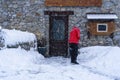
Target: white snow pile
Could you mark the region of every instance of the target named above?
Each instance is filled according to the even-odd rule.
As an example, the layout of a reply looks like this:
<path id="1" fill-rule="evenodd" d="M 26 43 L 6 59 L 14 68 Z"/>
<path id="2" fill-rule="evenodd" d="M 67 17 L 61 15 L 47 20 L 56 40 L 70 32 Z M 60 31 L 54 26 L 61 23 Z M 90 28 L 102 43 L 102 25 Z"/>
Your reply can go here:
<path id="1" fill-rule="evenodd" d="M 98 72 L 100 74 L 108 75 L 114 77 L 119 77 L 120 79 L 120 61 L 119 63 L 120 59 L 120 49 L 119 47 L 115 47 L 107 46 L 109 47 L 101 46 L 96 46 L 92 47 L 88 47 L 81 49 L 78 50 L 82 53 L 79 55 L 79 60 L 81 63 L 81 65 L 87 68 L 93 69 L 91 70 L 94 72 Z"/>
<path id="2" fill-rule="evenodd" d="M 3 29 L 2 30 L 4 33 L 5 45 L 15 45 L 21 43 L 27 42 L 31 42 L 36 40 L 36 36 L 32 33 L 25 31 L 27 32 L 25 32 L 18 30 L 12 29 L 14 30 Z"/>
<path id="3" fill-rule="evenodd" d="M 1 69 L 5 70 L 9 70 L 7 71 L 12 70 L 25 70 L 30 68 L 31 70 L 35 65 L 36 64 L 40 63 L 40 61 L 45 58 L 36 51 L 31 51 L 33 50 L 27 51 L 25 50 L 20 48 L 14 49 L 15 48 L 11 49 L 13 48 L 9 49 L 6 49 L 0 50 L 0 69 L 3 70 Z"/>

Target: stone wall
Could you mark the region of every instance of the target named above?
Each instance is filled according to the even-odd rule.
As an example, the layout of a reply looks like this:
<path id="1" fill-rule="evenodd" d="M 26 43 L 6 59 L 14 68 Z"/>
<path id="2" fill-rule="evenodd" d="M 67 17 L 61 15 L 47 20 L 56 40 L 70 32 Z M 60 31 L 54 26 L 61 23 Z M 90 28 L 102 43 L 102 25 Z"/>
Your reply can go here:
<path id="1" fill-rule="evenodd" d="M 102 45 L 116 45 L 120 46 L 120 39 L 119 41 L 120 35 L 120 31 L 115 32 L 113 38 L 112 38 L 108 36 L 91 36 L 91 37 L 89 40 L 88 38 L 86 25 L 87 21 L 86 17 L 86 13 L 94 12 L 97 13 L 116 13 L 119 18 L 119 19 L 115 20 L 116 26 L 117 31 L 120 27 L 120 5 L 120 0 L 103 0 L 103 3 L 101 7 L 46 7 L 44 4 L 44 0 L 0 0 L 0 25 L 4 27 L 2 28 L 13 28 L 31 32 L 36 34 L 37 38 L 42 41 L 41 39 L 46 38 L 44 39 L 48 40 L 48 36 L 49 22 L 49 16 L 45 15 L 44 16 L 44 11 L 48 11 L 46 10 L 53 11 L 74 11 L 74 15 L 70 15 L 69 18 L 69 30 L 71 29 L 73 25 L 77 24 L 80 26 L 81 32 L 81 37 L 80 46 L 85 46 Z"/>
<path id="2" fill-rule="evenodd" d="M 42 36 L 44 36 L 45 30 L 46 26 L 45 28 L 44 13 L 43 15 L 44 11 L 44 2 L 41 0 L 42 1 L 38 0 L 0 0 L 0 25 L 4 27 L 5 28 L 11 28 L 9 29 L 13 28 L 22 30 L 27 31 L 25 30 L 35 33 L 38 37 L 39 39 Z"/>

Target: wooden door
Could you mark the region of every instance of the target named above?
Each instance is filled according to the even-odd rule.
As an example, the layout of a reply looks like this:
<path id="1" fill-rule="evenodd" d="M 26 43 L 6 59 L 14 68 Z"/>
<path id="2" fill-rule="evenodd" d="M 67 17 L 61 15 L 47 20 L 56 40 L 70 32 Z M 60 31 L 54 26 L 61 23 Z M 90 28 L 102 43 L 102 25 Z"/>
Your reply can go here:
<path id="1" fill-rule="evenodd" d="M 61 16 L 50 16 L 50 22 L 49 37 L 49 52 L 50 56 L 66 56 L 68 53 L 68 16 L 63 15 Z"/>

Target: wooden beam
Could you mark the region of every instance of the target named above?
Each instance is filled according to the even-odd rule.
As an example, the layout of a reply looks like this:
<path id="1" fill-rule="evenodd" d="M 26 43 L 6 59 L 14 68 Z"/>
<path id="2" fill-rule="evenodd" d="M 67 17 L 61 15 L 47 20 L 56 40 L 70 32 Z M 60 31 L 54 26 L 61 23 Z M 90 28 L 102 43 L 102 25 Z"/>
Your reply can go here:
<path id="1" fill-rule="evenodd" d="M 44 11 L 44 14 L 47 15 L 73 15 L 75 13 L 72 11 Z"/>
<path id="2" fill-rule="evenodd" d="M 102 0 L 45 0 L 45 6 L 83 6 L 87 7 L 90 6 L 101 6 L 102 4 Z"/>

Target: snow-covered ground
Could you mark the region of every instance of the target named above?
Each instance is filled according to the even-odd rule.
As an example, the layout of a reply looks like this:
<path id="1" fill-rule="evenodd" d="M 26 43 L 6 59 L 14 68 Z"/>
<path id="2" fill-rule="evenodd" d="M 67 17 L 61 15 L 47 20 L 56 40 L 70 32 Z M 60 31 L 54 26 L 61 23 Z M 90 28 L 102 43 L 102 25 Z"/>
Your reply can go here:
<path id="1" fill-rule="evenodd" d="M 78 62 L 81 64 L 77 65 L 74 65 L 70 63 L 70 58 L 57 57 L 45 58 L 37 52 L 30 50 L 32 51 L 26 51 L 20 48 L 14 49 L 5 49 L 0 51 L 0 80 L 40 80 L 119 80 L 120 78 L 120 67 L 119 69 L 120 63 L 120 57 L 119 59 L 120 53 L 120 48 L 118 47 L 114 47 L 106 46 L 108 47 L 102 46 L 96 46 L 92 47 L 88 47 L 80 49 L 78 50 L 82 53 L 78 55 Z"/>
<path id="2" fill-rule="evenodd" d="M 120 49 L 119 47 L 105 46 L 93 46 L 91 47 L 87 47 L 79 49 L 80 54 L 78 55 L 78 59 L 79 65 L 74 65 L 70 63 L 70 58 L 57 57 L 45 58 L 40 54 L 36 51 L 32 50 L 28 51 L 25 50 L 20 48 L 21 47 L 14 49 L 16 48 L 7 49 L 9 48 L 7 48 L 0 50 L 0 80 L 120 80 L 120 58 Z M 13 32 L 13 34 L 17 34 L 15 33 Z M 33 37 L 30 38 L 34 38 L 34 35 Z M 23 35 L 22 33 L 21 37 Z M 16 39 L 18 38 L 13 38 Z M 17 41 L 13 42 L 14 43 Z M 27 40 L 26 38 L 25 40 Z"/>

